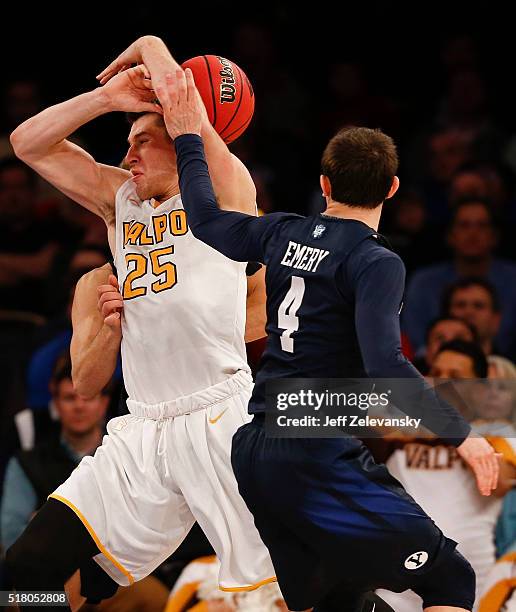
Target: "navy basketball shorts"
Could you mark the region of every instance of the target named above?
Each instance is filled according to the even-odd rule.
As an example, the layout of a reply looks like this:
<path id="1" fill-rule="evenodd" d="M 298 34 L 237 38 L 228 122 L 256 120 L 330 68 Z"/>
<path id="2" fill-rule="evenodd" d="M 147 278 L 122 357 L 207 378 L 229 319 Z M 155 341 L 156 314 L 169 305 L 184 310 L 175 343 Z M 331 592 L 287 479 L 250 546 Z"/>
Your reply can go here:
<path id="1" fill-rule="evenodd" d="M 233 438 L 232 461 L 240 492 L 254 516 L 256 526 L 271 555 L 280 588 L 290 610 L 303 610 L 315 606 L 337 589 L 349 592 L 350 598 L 378 588 L 399 592 L 411 588 L 429 602 L 471 609 L 474 599 L 474 575 L 464 559 L 466 579 L 444 591 L 440 584 L 433 588 L 432 575 L 440 582 L 448 567 L 456 569 L 463 562 L 456 559 L 455 542 L 447 538 L 391 475 L 383 464 L 377 464 L 366 447 L 358 440 L 351 438 L 317 439 L 300 439 L 270 438 L 265 435 L 263 414 L 240 428 Z"/>

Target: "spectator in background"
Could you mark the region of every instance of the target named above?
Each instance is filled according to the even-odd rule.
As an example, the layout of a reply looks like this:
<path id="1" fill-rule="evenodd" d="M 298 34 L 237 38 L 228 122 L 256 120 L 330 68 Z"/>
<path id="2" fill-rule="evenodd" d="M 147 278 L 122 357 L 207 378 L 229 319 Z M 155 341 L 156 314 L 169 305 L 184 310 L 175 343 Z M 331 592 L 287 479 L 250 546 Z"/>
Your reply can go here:
<path id="1" fill-rule="evenodd" d="M 468 322 L 452 316 L 443 316 L 434 320 L 427 329 L 426 338 L 426 346 L 424 356 L 415 360 L 414 364 L 424 376 L 431 370 L 434 360 L 442 345 L 453 340 L 461 340 L 469 342 L 476 342 L 476 331 Z"/>
<path id="2" fill-rule="evenodd" d="M 3 98 L 0 113 L 1 130 L 0 137 L 0 159 L 15 156 L 10 143 L 9 135 L 19 124 L 40 111 L 42 107 L 40 91 L 38 83 L 30 78 L 18 79 L 7 84 Z"/>
<path id="3" fill-rule="evenodd" d="M 460 169 L 453 177 L 450 186 L 449 195 L 449 199 L 452 209 L 457 204 L 467 199 L 471 200 L 475 199 L 489 202 L 491 208 L 499 214 L 502 214 L 508 198 L 507 189 L 504 178 L 499 170 L 493 164 L 480 164 L 467 164 Z"/>
<path id="4" fill-rule="evenodd" d="M 22 162 L 16 159 L 7 159 L 0 162 L 0 220 L 3 230 L 2 241 L 0 247 L 0 303 L 2 309 L 45 314 L 44 291 L 44 283 L 59 248 L 57 237 L 53 225 L 37 218 L 35 205 L 37 198 L 37 175 Z"/>
<path id="5" fill-rule="evenodd" d="M 474 276 L 488 279 L 494 286 L 499 298 L 503 315 L 496 341 L 498 349 L 504 354 L 510 357 L 514 355 L 516 340 L 516 263 L 493 257 L 497 241 L 497 236 L 490 207 L 484 202 L 479 200 L 466 200 L 456 205 L 447 240 L 453 252 L 453 260 L 415 271 L 408 282 L 405 303 L 402 313 L 402 326 L 417 351 L 423 346 L 425 332 L 431 320 L 438 315 L 443 292 L 448 285 L 463 277 Z"/>
<path id="6" fill-rule="evenodd" d="M 218 574 L 220 563 L 215 556 L 206 556 L 192 561 L 184 568 L 172 590 L 164 612 L 289 612 L 277 583 L 273 582 L 252 591 L 236 593 L 222 592 L 218 585 Z"/>
<path id="7" fill-rule="evenodd" d="M 503 143 L 502 135 L 496 126 L 489 108 L 490 102 L 484 77 L 474 68 L 463 68 L 452 73 L 449 77 L 447 90 L 441 102 L 441 107 L 436 120 L 437 124 L 443 127 L 450 127 L 459 131 L 470 141 L 473 158 L 483 162 L 488 161 L 496 161 L 499 156 Z"/>
<path id="8" fill-rule="evenodd" d="M 452 127 L 448 128 L 433 132 L 426 142 L 426 158 L 421 161 L 419 167 L 427 169 L 426 175 L 421 180 L 421 192 L 424 198 L 426 210 L 428 211 L 428 222 L 433 226 L 443 226 L 448 222 L 450 214 L 448 195 L 451 182 L 453 177 L 461 167 L 471 160 L 471 144 L 469 136 Z"/>
<path id="9" fill-rule="evenodd" d="M 496 612 L 504 610 L 509 612 L 516 608 L 516 492 L 513 485 L 512 490 L 504 497 L 502 509 L 496 528 L 496 543 L 498 560 L 486 579 L 486 583 L 479 607 L 479 612 Z M 488 416 L 501 419 L 509 418 L 510 423 L 514 424 L 516 389 L 516 367 L 503 357 L 491 356 L 487 358 L 489 363 L 489 377 L 496 387 L 489 392 L 496 401 L 492 402 Z M 501 388 L 496 386 L 505 383 Z M 497 412 L 492 413 L 495 407 Z"/>
<path id="10" fill-rule="evenodd" d="M 415 499 L 443 531 L 445 535 L 456 541 L 460 552 L 464 555 L 474 568 L 477 580 L 477 601 L 484 588 L 485 581 L 495 562 L 494 530 L 502 505 L 502 497 L 511 489 L 513 480 L 516 476 L 515 429 L 501 438 L 499 429 L 492 437 L 489 429 L 472 422 L 473 429 L 480 435 L 484 435 L 496 450 L 502 454 L 499 485 L 490 497 L 481 496 L 476 488 L 473 474 L 461 460 L 454 447 L 447 444 L 447 439 L 423 438 L 400 438 L 384 443 L 390 446 L 391 455 L 387 462 L 389 470 L 404 486 L 409 494 Z M 461 385 L 453 385 L 473 414 L 472 403 L 484 386 L 478 379 L 485 379 L 487 375 L 487 360 L 480 347 L 475 343 L 456 340 L 441 346 L 429 374 L 436 379 L 461 379 Z M 380 596 L 398 612 L 412 612 L 421 608 L 421 599 L 410 591 L 400 594 L 381 591 Z M 435 494 L 436 490 L 447 491 L 445 496 Z"/>
<path id="11" fill-rule="evenodd" d="M 446 289 L 443 296 L 442 312 L 443 316 L 451 316 L 465 321 L 476 329 L 477 338 L 486 356 L 497 352 L 495 345 L 495 338 L 499 331 L 502 316 L 498 297 L 495 289 L 491 283 L 482 277 L 467 277 L 458 280 Z"/>
<path id="12" fill-rule="evenodd" d="M 65 354 L 59 361 L 53 374 L 51 384 L 52 397 L 60 422 L 60 440 L 52 439 L 37 444 L 31 451 L 22 451 L 10 460 L 6 472 L 0 515 L 1 519 L 1 537 L 4 550 L 11 546 L 23 531 L 33 515 L 43 504 L 50 493 L 66 479 L 84 456 L 93 454 L 102 441 L 104 421 L 110 395 L 106 389 L 100 394 L 91 399 L 86 400 L 78 396 L 74 389 L 71 377 L 71 364 L 69 356 Z"/>
<path id="13" fill-rule="evenodd" d="M 107 257 L 105 252 L 95 246 L 83 245 L 75 254 L 69 263 L 68 271 L 65 276 L 58 279 L 61 287 L 66 286 L 68 293 L 64 319 L 60 325 L 52 325 L 51 336 L 33 353 L 28 367 L 27 378 L 27 402 L 30 409 L 36 412 L 43 411 L 48 413 L 51 396 L 49 385 L 52 373 L 58 358 L 65 350 L 69 350 L 72 335 L 71 312 L 75 291 L 76 284 L 82 276 L 91 270 L 98 268 L 106 264 Z M 41 336 L 47 335 L 42 330 Z"/>
<path id="14" fill-rule="evenodd" d="M 446 254 L 445 244 L 440 237 L 427 223 L 427 213 L 422 196 L 415 190 L 409 190 L 396 195 L 392 206 L 388 206 L 385 211 L 386 215 L 384 233 L 388 238 L 395 252 L 399 254 L 405 264 L 408 273 L 415 268 L 433 263 L 438 260 L 445 258 Z"/>

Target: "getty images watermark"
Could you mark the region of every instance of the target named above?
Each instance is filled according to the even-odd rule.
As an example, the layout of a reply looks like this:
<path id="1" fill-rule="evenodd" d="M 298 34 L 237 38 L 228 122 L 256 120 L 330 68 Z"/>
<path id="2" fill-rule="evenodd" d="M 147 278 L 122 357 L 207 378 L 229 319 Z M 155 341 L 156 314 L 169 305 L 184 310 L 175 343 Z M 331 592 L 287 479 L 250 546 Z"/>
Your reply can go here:
<path id="1" fill-rule="evenodd" d="M 457 423 L 457 412 L 472 423 L 477 421 L 488 422 L 495 434 L 502 427 L 504 437 L 516 437 L 516 429 L 513 422 L 516 405 L 516 381 L 511 385 L 507 383 L 502 391 L 499 382 L 476 379 L 464 381 L 452 380 L 425 382 L 420 379 L 279 379 L 266 384 L 266 413 L 265 422 L 267 435 L 271 437 L 332 437 L 353 436 L 362 438 L 381 437 L 398 433 L 415 437 L 428 437 L 453 438 L 460 437 L 460 429 Z"/>
<path id="2" fill-rule="evenodd" d="M 312 410 L 315 414 L 305 414 L 301 416 L 291 416 L 287 414 L 281 414 L 276 417 L 278 427 L 298 426 L 329 427 L 347 426 L 354 427 L 386 426 L 395 427 L 420 427 L 422 419 L 405 415 L 400 417 L 390 416 L 372 416 L 368 414 L 352 413 L 357 409 L 363 412 L 373 409 L 388 409 L 391 390 L 379 393 L 372 392 L 342 392 L 326 390 L 322 392 L 317 392 L 311 389 L 300 389 L 299 391 L 279 392 L 276 396 L 276 407 L 278 411 L 286 411 L 293 408 Z M 323 409 L 334 408 L 331 414 Z M 351 409 L 351 411 L 342 412 L 343 408 Z M 322 409 L 325 414 L 320 414 Z"/>

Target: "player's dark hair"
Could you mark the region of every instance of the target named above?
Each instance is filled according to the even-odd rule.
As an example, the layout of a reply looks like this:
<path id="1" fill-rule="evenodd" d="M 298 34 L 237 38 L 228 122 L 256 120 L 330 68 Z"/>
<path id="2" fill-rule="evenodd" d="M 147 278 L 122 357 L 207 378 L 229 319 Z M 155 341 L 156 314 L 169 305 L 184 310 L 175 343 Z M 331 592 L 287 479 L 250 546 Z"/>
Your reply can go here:
<path id="1" fill-rule="evenodd" d="M 134 124 L 139 118 L 144 116 L 147 115 L 155 115 L 159 116 L 164 125 L 164 121 L 162 117 L 159 113 L 156 113 L 148 111 L 143 111 L 145 112 L 126 112 L 125 115 L 127 120 L 130 125 Z"/>
<path id="2" fill-rule="evenodd" d="M 451 304 L 454 295 L 457 290 L 465 289 L 476 286 L 481 287 L 490 295 L 492 310 L 498 313 L 501 307 L 499 298 L 496 290 L 492 283 L 483 277 L 471 276 L 458 279 L 446 288 L 443 294 L 441 308 L 441 313 L 444 317 L 450 312 Z"/>
<path id="3" fill-rule="evenodd" d="M 446 321 L 454 321 L 459 322 L 469 329 L 472 335 L 474 341 L 477 342 L 478 340 L 477 332 L 474 326 L 465 320 L 460 318 L 444 314 L 434 319 L 433 319 L 427 328 L 425 338 L 427 344 L 432 330 L 440 323 Z"/>
<path id="4" fill-rule="evenodd" d="M 443 344 L 439 349 L 437 354 L 447 351 L 458 353 L 467 356 L 472 360 L 474 373 L 479 378 L 486 378 L 488 373 L 488 363 L 486 357 L 479 344 L 475 342 L 469 342 L 457 339 Z"/>
<path id="5" fill-rule="evenodd" d="M 321 172 L 330 180 L 332 200 L 351 206 L 374 209 L 386 199 L 398 167 L 398 157 L 395 144 L 391 138 L 378 129 L 372 129 L 361 127 L 347 127 L 342 129 L 330 140 L 323 153 L 321 163 Z"/>

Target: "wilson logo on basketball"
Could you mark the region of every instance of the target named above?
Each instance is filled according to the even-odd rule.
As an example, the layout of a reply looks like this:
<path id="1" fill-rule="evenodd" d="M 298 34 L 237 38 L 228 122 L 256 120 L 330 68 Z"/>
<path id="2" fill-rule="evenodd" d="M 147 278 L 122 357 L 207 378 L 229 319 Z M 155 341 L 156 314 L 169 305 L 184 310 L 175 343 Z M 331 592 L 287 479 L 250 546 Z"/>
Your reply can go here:
<path id="1" fill-rule="evenodd" d="M 234 102 L 236 98 L 236 93 L 235 78 L 231 62 L 224 58 L 217 55 L 217 57 L 223 67 L 219 74 L 221 78 L 220 89 L 220 102 L 221 104 Z"/>

